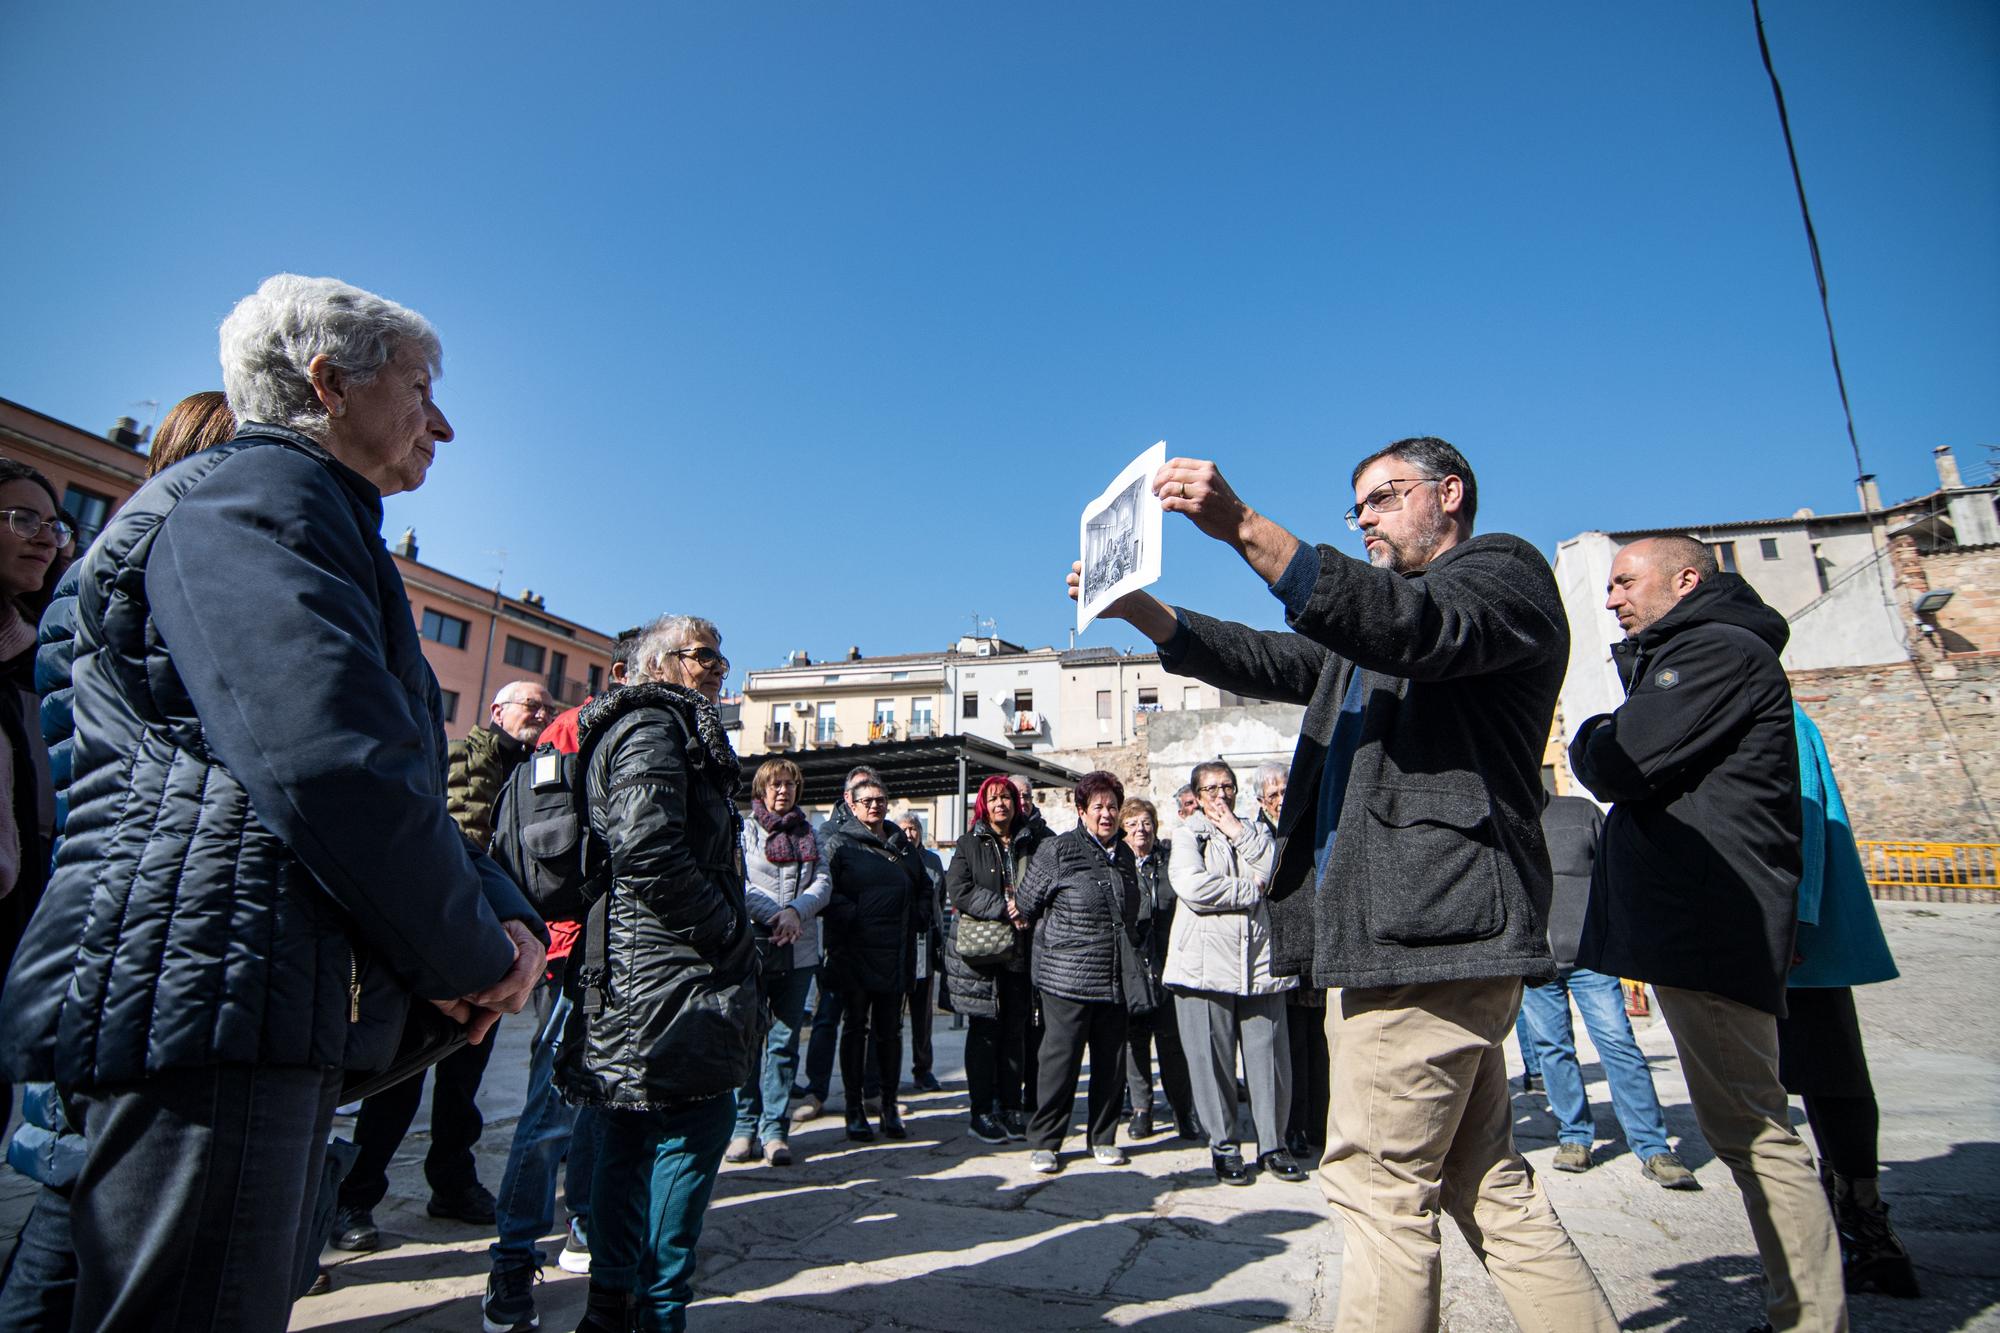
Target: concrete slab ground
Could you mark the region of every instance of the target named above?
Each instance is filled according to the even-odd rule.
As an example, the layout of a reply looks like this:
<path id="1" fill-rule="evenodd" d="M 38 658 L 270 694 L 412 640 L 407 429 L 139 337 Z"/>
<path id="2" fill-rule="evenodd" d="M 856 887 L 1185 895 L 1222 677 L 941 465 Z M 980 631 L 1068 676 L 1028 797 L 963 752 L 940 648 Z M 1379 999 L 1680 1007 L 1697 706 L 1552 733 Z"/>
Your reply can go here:
<path id="1" fill-rule="evenodd" d="M 1062 1175 L 1033 1176 L 1018 1145 L 997 1150 L 966 1136 L 961 1036 L 938 1021 L 939 1094 L 905 1096 L 913 1138 L 905 1144 L 848 1145 L 835 1115 L 800 1128 L 794 1167 L 726 1166 L 706 1227 L 691 1327 L 704 1333 L 1045 1330 L 1139 1328 L 1158 1333 L 1264 1328 L 1329 1329 L 1338 1299 L 1342 1240 L 1316 1187 L 1260 1179 L 1248 1189 L 1214 1185 L 1203 1149 L 1162 1136 L 1131 1146 L 1132 1166 L 1106 1169 L 1079 1158 L 1074 1137 Z M 1980 906 L 1882 904 L 1883 919 L 1905 976 L 1857 993 L 1882 1108 L 1883 1191 L 1918 1265 L 1926 1296 L 1912 1303 L 1865 1295 L 1852 1301 L 1856 1330 L 2000 1329 L 2000 981 L 2000 911 Z M 1669 1034 L 1657 1020 L 1637 1023 L 1677 1146 L 1704 1186 L 1702 1193 L 1667 1193 L 1645 1181 L 1618 1134 L 1590 1048 L 1582 1051 L 1600 1128 L 1596 1168 L 1580 1176 L 1551 1171 L 1555 1126 L 1539 1096 L 1515 1096 L 1516 1135 L 1629 1330 L 1736 1330 L 1761 1320 L 1758 1269 L 1736 1186 L 1698 1137 Z M 376 1215 L 395 1247 L 362 1257 L 328 1253 L 337 1270 L 333 1292 L 295 1307 L 294 1329 L 477 1331 L 488 1238 L 424 1216 L 423 1135 L 412 1134 L 391 1172 L 392 1195 Z M 527 1024 L 507 1026 L 481 1098 L 490 1118 L 481 1153 L 482 1178 L 496 1186 L 523 1091 Z M 1449 1222 L 1445 1222 L 1445 1328 L 1481 1331 L 1514 1327 L 1495 1290 Z M 536 1292 L 544 1330 L 570 1330 L 581 1313 L 586 1281 L 550 1266 Z M 27 1193 L 0 1172 L 0 1215 L 17 1227 Z"/>

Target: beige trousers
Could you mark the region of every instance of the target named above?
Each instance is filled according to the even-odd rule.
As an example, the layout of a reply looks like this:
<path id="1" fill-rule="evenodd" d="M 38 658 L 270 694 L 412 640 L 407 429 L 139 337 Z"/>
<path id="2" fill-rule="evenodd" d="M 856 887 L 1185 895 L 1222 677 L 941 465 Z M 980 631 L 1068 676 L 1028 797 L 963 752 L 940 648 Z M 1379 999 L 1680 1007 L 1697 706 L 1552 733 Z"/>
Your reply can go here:
<path id="1" fill-rule="evenodd" d="M 1834 1333 L 1848 1328 L 1842 1271 L 1833 1219 L 1809 1149 L 1790 1126 L 1787 1097 L 1777 1076 L 1777 1021 L 1772 1015 L 1713 993 L 1654 985 L 1678 1051 L 1698 1124 L 1715 1154 L 1733 1171 L 1765 1273 L 1768 1318 L 1774 1329 Z"/>
<path id="2" fill-rule="evenodd" d="M 1341 1333 L 1429 1333 L 1439 1327 L 1441 1292 L 1439 1211 L 1449 1212 L 1499 1288 L 1518 1325 L 1536 1333 L 1591 1333 L 1618 1328 L 1610 1303 L 1513 1142 L 1511 1101 L 1500 1043 L 1513 1026 L 1523 985 L 1515 978 L 1329 991 L 1326 1022 L 1331 1064 L 1327 1150 L 1317 1174 L 1323 1193 L 1345 1221 L 1345 1241 L 1337 1327 Z"/>

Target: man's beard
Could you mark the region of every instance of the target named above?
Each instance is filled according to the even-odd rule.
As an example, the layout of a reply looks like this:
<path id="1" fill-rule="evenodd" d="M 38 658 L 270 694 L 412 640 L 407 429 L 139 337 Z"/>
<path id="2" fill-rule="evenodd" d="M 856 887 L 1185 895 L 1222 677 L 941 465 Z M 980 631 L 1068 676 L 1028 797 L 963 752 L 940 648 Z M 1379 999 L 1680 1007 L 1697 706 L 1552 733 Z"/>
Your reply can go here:
<path id="1" fill-rule="evenodd" d="M 1401 573 L 1415 572 L 1426 567 L 1435 553 L 1446 532 L 1447 520 L 1441 509 L 1428 508 L 1421 526 L 1402 545 L 1378 535 L 1378 545 L 1369 551 L 1369 560 L 1375 566 Z"/>

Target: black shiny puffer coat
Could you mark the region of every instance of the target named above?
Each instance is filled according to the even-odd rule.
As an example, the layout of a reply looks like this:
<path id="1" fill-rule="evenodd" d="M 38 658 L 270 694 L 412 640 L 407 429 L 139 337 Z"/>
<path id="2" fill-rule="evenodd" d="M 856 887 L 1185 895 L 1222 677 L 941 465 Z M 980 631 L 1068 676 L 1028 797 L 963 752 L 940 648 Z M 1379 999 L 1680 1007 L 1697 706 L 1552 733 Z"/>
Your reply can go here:
<path id="1" fill-rule="evenodd" d="M 1037 989 L 1068 999 L 1087 1002 L 1116 1002 L 1122 1000 L 1114 929 L 1132 930 L 1137 918 L 1138 894 L 1135 859 L 1121 837 L 1110 859 L 1081 825 L 1043 844 L 1035 853 L 1015 897 L 1018 911 L 1036 924 L 1031 977 Z"/>
<path id="2" fill-rule="evenodd" d="M 700 709 L 691 692 L 656 682 L 618 688 L 585 708 L 579 719 L 580 744 L 589 756 L 585 780 L 594 855 L 608 855 L 612 887 L 588 914 L 569 982 L 576 998 L 556 1071 L 563 1093 L 573 1103 L 621 1109 L 673 1107 L 731 1092 L 747 1078 L 761 1044 L 762 998 L 739 858 L 739 822 L 732 796 L 734 778 L 700 740 Z"/>
<path id="3" fill-rule="evenodd" d="M 1006 920 L 1005 892 L 1023 878 L 1028 864 L 1047 831 L 1045 823 L 1017 821 L 1010 849 L 1003 849 L 999 837 L 983 822 L 960 838 L 947 877 L 947 891 L 958 916 L 984 920 Z M 1002 971 L 1021 972 L 1027 968 L 1031 951 L 1032 931 L 1017 931 L 1014 953 L 998 961 L 968 962 L 958 954 L 955 937 L 946 935 L 944 964 L 954 1012 L 971 1017 L 998 1017 L 997 976 Z"/>
<path id="4" fill-rule="evenodd" d="M 877 835 L 842 805 L 821 832 L 822 853 L 831 881 L 831 898 L 822 916 L 825 956 L 822 983 L 832 991 L 880 993 L 909 991 L 915 984 L 916 949 L 930 927 L 932 888 L 927 870 L 915 850 L 894 826 L 885 826 L 885 835 Z"/>

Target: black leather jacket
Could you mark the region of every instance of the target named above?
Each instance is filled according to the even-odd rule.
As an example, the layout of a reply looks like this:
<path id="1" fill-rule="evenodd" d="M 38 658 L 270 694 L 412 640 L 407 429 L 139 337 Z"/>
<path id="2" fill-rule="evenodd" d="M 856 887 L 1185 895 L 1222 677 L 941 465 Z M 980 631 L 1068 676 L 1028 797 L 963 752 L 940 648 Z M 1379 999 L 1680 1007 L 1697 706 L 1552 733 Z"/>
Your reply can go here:
<path id="1" fill-rule="evenodd" d="M 592 837 L 611 867 L 611 889 L 588 913 L 570 983 L 577 995 L 556 1074 L 566 1096 L 575 1103 L 631 1109 L 681 1105 L 733 1091 L 747 1078 L 760 1043 L 762 999 L 739 855 L 739 818 L 732 797 L 736 774 L 723 772 L 699 740 L 699 710 L 691 692 L 657 682 L 617 688 L 583 709 L 579 719 L 579 743 L 589 755 L 585 780 Z"/>
<path id="2" fill-rule="evenodd" d="M 1011 843 L 1011 858 L 989 826 L 980 823 L 960 838 L 947 877 L 947 890 L 958 916 L 986 920 L 1006 920 L 1005 892 L 1020 881 L 1047 828 L 1043 823 L 1017 820 Z M 954 1011 L 970 1017 L 998 1017 L 997 974 L 1002 971 L 1021 972 L 1028 967 L 1033 932 L 1019 930 L 1014 951 L 1001 961 L 968 962 L 958 954 L 955 938 L 946 940 L 945 967 Z"/>

